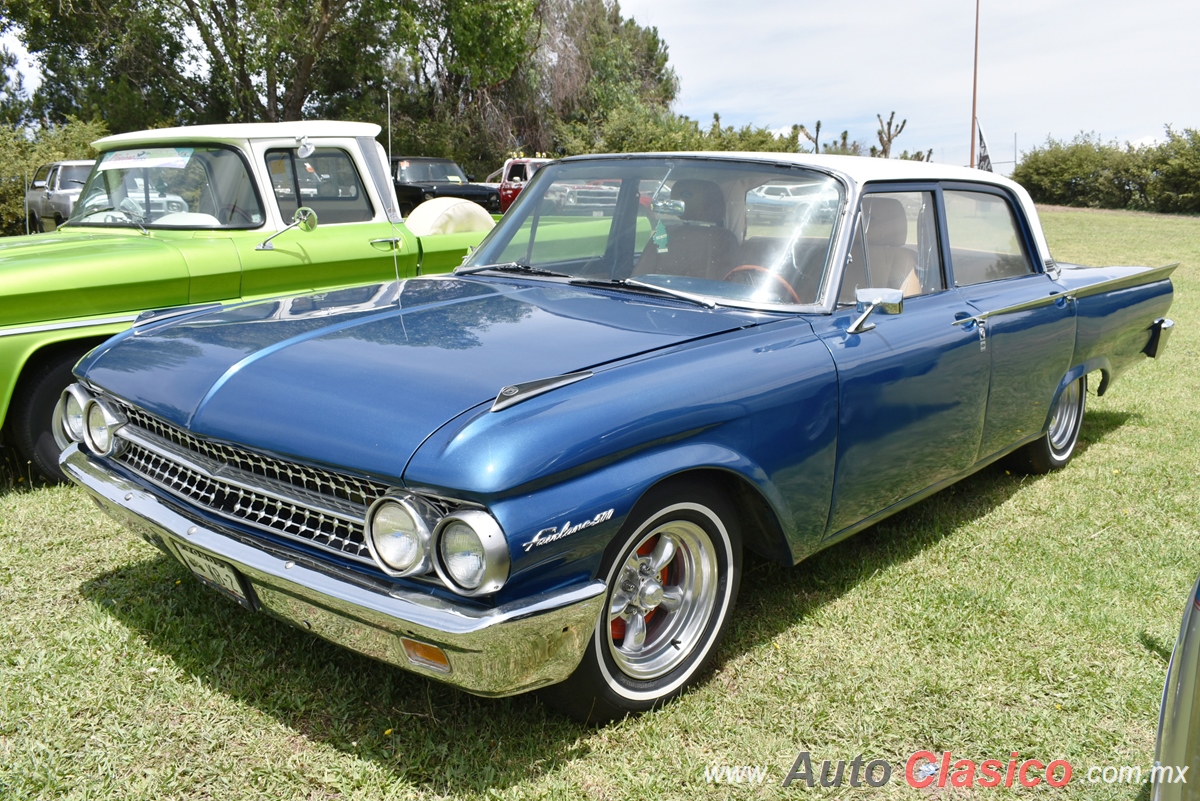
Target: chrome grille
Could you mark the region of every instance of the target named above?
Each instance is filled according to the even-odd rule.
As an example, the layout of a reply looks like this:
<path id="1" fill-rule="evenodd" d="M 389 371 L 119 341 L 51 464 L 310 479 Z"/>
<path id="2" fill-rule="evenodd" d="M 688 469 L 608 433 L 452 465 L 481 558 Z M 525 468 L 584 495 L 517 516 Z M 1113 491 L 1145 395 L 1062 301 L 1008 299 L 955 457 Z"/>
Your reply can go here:
<path id="1" fill-rule="evenodd" d="M 177 496 L 217 514 L 270 532 L 297 539 L 371 565 L 375 565 L 364 539 L 364 522 L 367 506 L 386 491 L 386 485 L 255 454 L 236 447 L 205 441 L 124 403 L 118 403 L 130 423 L 118 433 L 128 444 L 116 458 L 130 469 Z"/>
<path id="2" fill-rule="evenodd" d="M 388 490 L 383 484 L 271 458 L 230 446 L 201 440 L 178 428 L 162 421 L 137 408 L 118 401 L 118 405 L 131 423 L 185 449 L 250 473 L 286 483 L 299 488 L 322 495 L 328 495 L 356 504 L 367 506 Z"/>

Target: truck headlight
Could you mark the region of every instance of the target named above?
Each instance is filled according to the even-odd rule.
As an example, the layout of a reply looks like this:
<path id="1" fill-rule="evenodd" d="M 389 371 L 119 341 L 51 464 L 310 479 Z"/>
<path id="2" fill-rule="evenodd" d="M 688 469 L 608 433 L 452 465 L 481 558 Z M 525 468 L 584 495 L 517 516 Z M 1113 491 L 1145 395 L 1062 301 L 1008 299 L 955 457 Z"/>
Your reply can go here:
<path id="1" fill-rule="evenodd" d="M 110 409 L 107 403 L 97 398 L 91 398 L 84 407 L 85 424 L 84 431 L 84 441 L 93 452 L 101 456 L 109 456 L 116 452 L 120 444 L 115 432 L 126 422 Z"/>
<path id="2" fill-rule="evenodd" d="M 383 571 L 392 576 L 405 576 L 425 572 L 429 570 L 431 533 L 428 521 L 436 518 L 432 508 L 419 498 L 407 495 L 388 495 L 376 501 L 368 512 L 366 524 L 366 540 L 372 556 Z"/>
<path id="3" fill-rule="evenodd" d="M 471 596 L 487 594 L 499 590 L 507 579 L 510 567 L 508 544 L 497 522 L 486 512 L 475 510 L 460 510 L 443 518 L 435 533 L 438 549 L 435 565 L 438 574 L 449 587 L 460 594 Z"/>

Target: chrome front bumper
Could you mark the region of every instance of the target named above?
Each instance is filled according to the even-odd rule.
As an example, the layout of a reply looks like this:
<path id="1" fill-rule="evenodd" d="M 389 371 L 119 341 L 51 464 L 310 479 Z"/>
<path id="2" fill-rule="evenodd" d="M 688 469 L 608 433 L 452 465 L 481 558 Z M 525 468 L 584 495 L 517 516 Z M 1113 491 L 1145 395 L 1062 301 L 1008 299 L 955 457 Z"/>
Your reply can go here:
<path id="1" fill-rule="evenodd" d="M 88 491 L 105 512 L 178 560 L 175 543 L 183 543 L 231 565 L 251 588 L 251 605 L 344 647 L 483 696 L 511 695 L 562 681 L 580 664 L 603 605 L 604 585 L 601 580 L 487 609 L 457 604 L 431 595 L 378 584 L 302 555 L 184 517 L 141 486 L 109 471 L 72 444 L 64 452 L 60 463 L 65 475 Z M 448 673 L 411 660 L 402 644 L 401 637 L 442 648 L 450 664 Z"/>

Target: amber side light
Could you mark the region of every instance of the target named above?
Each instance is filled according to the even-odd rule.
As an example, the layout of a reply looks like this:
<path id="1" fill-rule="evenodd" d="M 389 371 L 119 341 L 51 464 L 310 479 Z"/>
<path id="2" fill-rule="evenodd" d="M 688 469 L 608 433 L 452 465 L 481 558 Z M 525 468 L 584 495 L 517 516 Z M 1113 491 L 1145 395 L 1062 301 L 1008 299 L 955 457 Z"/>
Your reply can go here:
<path id="1" fill-rule="evenodd" d="M 408 658 L 413 664 L 429 668 L 440 672 L 449 673 L 451 669 L 448 658 L 444 651 L 437 646 L 402 637 L 401 641 Z"/>

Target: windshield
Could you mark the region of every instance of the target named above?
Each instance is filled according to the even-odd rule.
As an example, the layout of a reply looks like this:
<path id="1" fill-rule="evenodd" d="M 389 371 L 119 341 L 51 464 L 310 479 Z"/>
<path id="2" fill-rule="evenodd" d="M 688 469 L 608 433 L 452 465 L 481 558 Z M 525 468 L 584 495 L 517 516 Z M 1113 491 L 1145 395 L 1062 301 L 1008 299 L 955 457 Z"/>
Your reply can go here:
<path id="1" fill-rule="evenodd" d="M 79 191 L 87 180 L 92 168 L 91 164 L 84 165 L 65 165 L 61 167 L 58 180 L 59 188 L 65 191 Z"/>
<path id="2" fill-rule="evenodd" d="M 579 280 L 652 285 L 664 289 L 742 305 L 815 304 L 820 295 L 844 196 L 842 185 L 830 176 L 801 168 L 712 159 L 640 157 L 561 162 L 543 168 L 489 237 L 460 270 L 480 270 L 493 263 L 534 275 L 551 273 Z"/>
<path id="3" fill-rule="evenodd" d="M 264 221 L 262 206 L 244 161 L 235 149 L 214 145 L 180 146 L 172 145 L 111 151 L 102 154 L 81 195 L 81 199 L 69 223 L 73 225 L 189 229 L 240 229 L 261 227 Z"/>
<path id="4" fill-rule="evenodd" d="M 431 161 L 412 159 L 414 160 L 400 160 L 397 164 L 397 180 L 402 183 L 433 182 L 466 183 L 467 177 L 458 165 L 451 161 Z"/>

